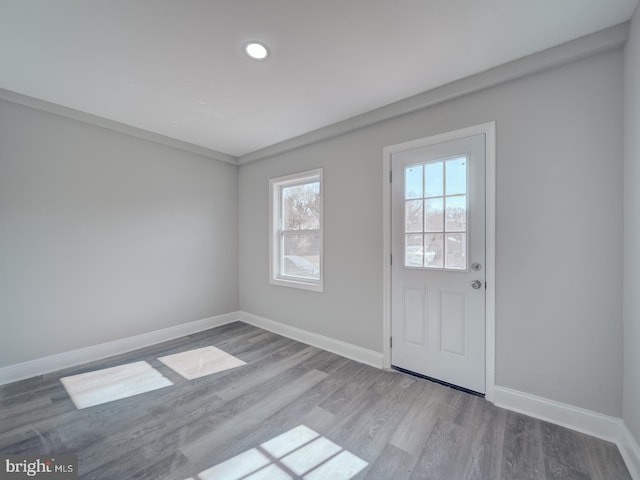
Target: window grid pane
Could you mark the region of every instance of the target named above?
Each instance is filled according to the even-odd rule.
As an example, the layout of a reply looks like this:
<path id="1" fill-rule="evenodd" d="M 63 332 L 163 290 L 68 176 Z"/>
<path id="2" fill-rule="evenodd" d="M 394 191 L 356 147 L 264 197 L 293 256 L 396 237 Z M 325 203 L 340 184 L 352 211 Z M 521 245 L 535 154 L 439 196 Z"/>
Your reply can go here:
<path id="1" fill-rule="evenodd" d="M 281 206 L 282 230 L 298 230 L 315 229 L 319 228 L 319 222 L 320 212 L 319 208 L 320 194 L 320 186 L 319 182 L 310 182 L 297 185 L 285 186 L 281 187 L 281 195 L 282 201 Z"/>
<path id="2" fill-rule="evenodd" d="M 445 197 L 446 207 L 446 211 L 445 232 L 466 232 L 467 212 L 467 200 L 466 195 L 457 195 L 455 196 L 449 196 Z"/>
<path id="3" fill-rule="evenodd" d="M 444 194 L 444 163 L 441 161 L 434 162 L 425 164 L 424 173 L 425 171 L 425 198 L 440 197 Z"/>
<path id="4" fill-rule="evenodd" d="M 410 166 L 405 168 L 405 199 L 423 198 L 423 165 L 418 165 L 416 166 Z"/>
<path id="5" fill-rule="evenodd" d="M 466 269 L 466 233 L 447 233 L 446 254 L 446 268 L 453 269 Z"/>
<path id="6" fill-rule="evenodd" d="M 443 200 L 443 197 L 425 199 L 425 219 L 424 232 L 443 232 L 444 221 L 443 220 L 444 211 L 443 206 Z"/>
<path id="7" fill-rule="evenodd" d="M 409 200 L 405 201 L 405 233 L 412 232 L 422 232 L 423 230 L 424 202 L 421 198 L 420 200 Z"/>
<path id="8" fill-rule="evenodd" d="M 443 252 L 444 248 L 443 241 L 444 234 L 425 234 L 425 266 L 432 268 L 443 268 L 443 261 L 444 257 Z"/>
<path id="9" fill-rule="evenodd" d="M 281 266 L 281 276 L 286 277 L 298 277 L 319 280 L 320 276 L 320 237 L 319 232 L 315 234 L 303 234 L 289 233 L 281 235 L 281 257 L 282 261 Z"/>
<path id="10" fill-rule="evenodd" d="M 423 255 L 424 236 L 421 234 L 409 234 L 405 236 L 405 266 L 422 267 L 424 266 Z"/>

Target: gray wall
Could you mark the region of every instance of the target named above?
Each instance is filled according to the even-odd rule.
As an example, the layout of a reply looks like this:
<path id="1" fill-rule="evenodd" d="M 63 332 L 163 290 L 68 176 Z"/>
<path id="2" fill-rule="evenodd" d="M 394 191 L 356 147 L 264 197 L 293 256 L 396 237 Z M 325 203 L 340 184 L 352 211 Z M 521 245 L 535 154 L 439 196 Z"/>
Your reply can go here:
<path id="1" fill-rule="evenodd" d="M 635 437 L 636 441 L 640 442 L 640 273 L 640 102 L 640 6 L 633 15 L 630 38 L 625 48 L 625 161 L 624 165 L 625 181 L 625 202 L 624 219 L 625 223 L 624 254 L 624 354 L 624 421 Z"/>
<path id="2" fill-rule="evenodd" d="M 619 417 L 622 412 L 622 214 L 623 53 L 617 50 L 509 83 L 325 141 L 240 167 L 240 306 L 242 310 L 377 351 L 382 351 L 382 147 L 496 119 L 497 123 L 497 384 Z M 324 167 L 325 195 L 325 293 L 318 294 L 268 284 L 268 178 L 317 167 Z"/>
<path id="3" fill-rule="evenodd" d="M 230 312 L 238 309 L 237 273 L 237 167 L 58 116 L 0 101 L 0 355 L 2 366 Z"/>

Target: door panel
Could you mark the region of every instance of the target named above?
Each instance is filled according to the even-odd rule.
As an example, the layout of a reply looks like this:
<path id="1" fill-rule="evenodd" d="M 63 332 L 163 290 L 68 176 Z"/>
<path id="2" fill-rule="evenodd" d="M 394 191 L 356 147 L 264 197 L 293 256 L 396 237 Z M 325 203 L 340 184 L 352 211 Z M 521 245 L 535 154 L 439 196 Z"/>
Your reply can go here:
<path id="1" fill-rule="evenodd" d="M 423 289 L 407 288 L 404 291 L 404 342 L 414 344 L 420 346 L 426 346 L 426 323 L 427 319 L 426 310 L 426 293 Z"/>
<path id="2" fill-rule="evenodd" d="M 392 333 L 393 338 L 392 365 L 482 393 L 485 389 L 485 191 L 485 135 L 481 134 L 452 141 L 418 147 L 391 154 L 391 164 L 393 177 L 392 190 Z M 472 269 L 471 264 L 479 264 L 479 269 Z"/>
<path id="3" fill-rule="evenodd" d="M 467 335 L 468 331 L 467 324 L 467 300 L 465 295 L 454 293 L 442 293 L 440 295 L 440 304 L 439 329 L 440 351 L 466 358 L 467 354 Z"/>

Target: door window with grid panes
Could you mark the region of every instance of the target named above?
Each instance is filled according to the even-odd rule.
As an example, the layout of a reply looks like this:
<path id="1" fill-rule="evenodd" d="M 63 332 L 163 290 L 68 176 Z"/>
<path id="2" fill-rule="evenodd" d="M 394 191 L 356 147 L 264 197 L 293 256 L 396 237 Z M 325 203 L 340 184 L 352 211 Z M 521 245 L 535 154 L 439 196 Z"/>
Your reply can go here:
<path id="1" fill-rule="evenodd" d="M 404 267 L 452 270 L 467 270 L 467 215 L 468 211 L 467 196 L 468 158 L 464 156 L 405 166 L 404 237 Z"/>

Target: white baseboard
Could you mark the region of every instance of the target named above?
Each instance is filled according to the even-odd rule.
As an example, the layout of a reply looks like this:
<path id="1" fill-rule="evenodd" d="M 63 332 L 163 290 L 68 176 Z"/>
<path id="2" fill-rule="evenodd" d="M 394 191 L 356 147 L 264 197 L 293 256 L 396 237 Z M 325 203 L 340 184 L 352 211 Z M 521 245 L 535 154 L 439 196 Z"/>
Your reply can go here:
<path id="1" fill-rule="evenodd" d="M 242 311 L 239 312 L 241 321 L 286 337 L 342 356 L 377 368 L 382 368 L 383 364 L 383 354 L 378 352 L 332 338 L 287 325 L 276 321 Z"/>
<path id="2" fill-rule="evenodd" d="M 141 348 L 230 323 L 240 320 L 238 312 L 225 314 L 191 322 L 104 343 L 44 357 L 0 368 L 0 385 L 1 385 L 89 362 Z"/>
<path id="3" fill-rule="evenodd" d="M 640 480 L 640 448 L 621 418 L 605 415 L 600 413 L 515 390 L 504 387 L 495 386 L 494 401 L 495 405 L 596 437 L 616 444 L 631 475 L 634 480 Z"/>
<path id="4" fill-rule="evenodd" d="M 619 436 L 619 428 L 621 420 L 617 417 L 609 416 L 589 410 L 504 387 L 495 386 L 494 405 L 562 426 L 615 443 Z"/>
<path id="5" fill-rule="evenodd" d="M 627 427 L 621 420 L 619 441 L 617 443 L 621 454 L 633 479 L 636 480 L 640 480 L 640 446 Z"/>

